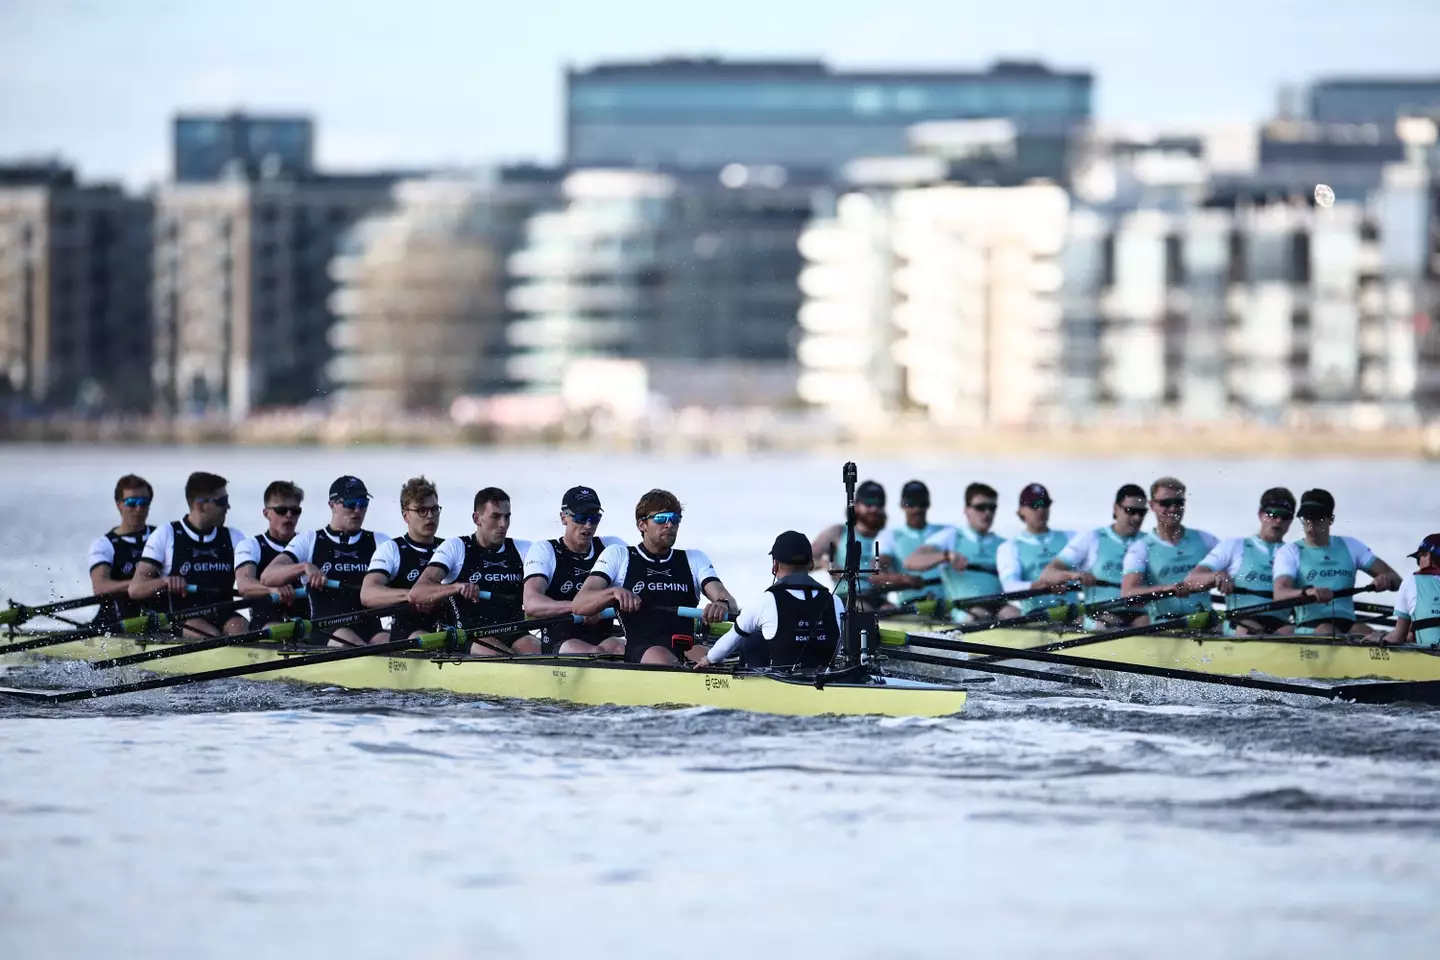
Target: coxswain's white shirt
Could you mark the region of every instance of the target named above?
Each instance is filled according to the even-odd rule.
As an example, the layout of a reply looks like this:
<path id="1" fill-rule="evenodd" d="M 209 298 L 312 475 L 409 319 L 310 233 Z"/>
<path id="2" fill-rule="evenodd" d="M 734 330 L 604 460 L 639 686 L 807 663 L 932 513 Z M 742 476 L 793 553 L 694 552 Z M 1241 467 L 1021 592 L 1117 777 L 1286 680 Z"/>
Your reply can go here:
<path id="1" fill-rule="evenodd" d="M 758 632 L 765 639 L 773 639 L 778 631 L 779 621 L 777 604 L 774 595 L 767 590 L 756 602 L 744 606 L 737 618 L 733 629 L 718 639 L 707 655 L 707 660 L 712 663 L 720 662 L 733 654 L 743 641 L 743 635 L 752 635 Z M 840 599 L 832 594 L 837 626 L 843 622 L 844 606 Z M 805 593 L 798 589 L 788 589 L 788 594 L 803 601 Z"/>
<path id="2" fill-rule="evenodd" d="M 533 542 L 524 556 L 524 579 L 528 580 L 533 577 L 542 577 L 548 582 L 554 577 L 556 561 L 555 548 L 549 540 L 538 540 Z M 627 546 L 624 540 L 618 537 L 604 536 L 593 538 L 590 556 L 611 546 L 618 545 L 622 547 Z"/>
<path id="3" fill-rule="evenodd" d="M 438 566 L 443 568 L 445 572 L 441 582 L 447 584 L 454 583 L 462 570 L 465 560 L 465 543 L 463 537 L 455 537 L 446 540 L 433 554 L 426 566 Z M 532 546 L 532 542 L 527 540 L 514 539 L 514 545 L 522 560 L 527 556 Z"/>
<path id="4" fill-rule="evenodd" d="M 174 551 L 174 530 L 172 524 L 167 523 L 157 527 L 147 540 L 141 554 L 141 560 L 147 560 L 159 567 L 159 576 L 165 577 L 170 575 Z M 186 522 L 182 521 L 179 526 L 191 540 L 201 543 L 211 543 L 217 538 L 220 528 L 216 528 L 203 536 L 194 531 Z M 234 527 L 228 527 L 232 545 L 236 550 L 247 537 Z"/>
<path id="5" fill-rule="evenodd" d="M 237 570 L 245 564 L 254 564 L 258 567 L 261 557 L 259 539 L 263 538 L 277 553 L 284 552 L 288 549 L 288 545 L 277 542 L 265 534 L 255 537 L 250 537 L 235 546 L 235 566 Z"/>
<path id="6" fill-rule="evenodd" d="M 326 530 L 309 530 L 297 535 L 282 551 L 303 565 L 313 563 L 314 552 L 318 536 L 323 535 L 334 543 L 347 545 L 356 542 L 367 531 L 363 530 L 355 534 L 337 536 Z M 381 545 L 389 541 L 390 536 L 375 531 L 374 535 L 377 552 Z"/>
<path id="7" fill-rule="evenodd" d="M 614 544 L 606 547 L 590 572 L 590 576 L 601 575 L 606 577 L 612 586 L 623 586 L 628 571 L 629 549 L 625 544 Z M 720 579 L 708 556 L 699 550 L 684 549 L 689 564 L 699 602 L 704 603 L 704 585 Z M 673 554 L 668 553 L 663 557 L 652 558 L 658 563 L 668 561 Z"/>
<path id="8" fill-rule="evenodd" d="M 1360 540 L 1352 537 L 1331 536 L 1331 545 L 1347 550 L 1352 559 L 1356 569 L 1370 573 L 1377 559 L 1372 550 Z M 1276 553 L 1273 566 L 1273 577 L 1278 580 L 1282 576 L 1290 577 L 1294 581 L 1298 576 L 1301 541 L 1293 541 L 1281 547 Z"/>

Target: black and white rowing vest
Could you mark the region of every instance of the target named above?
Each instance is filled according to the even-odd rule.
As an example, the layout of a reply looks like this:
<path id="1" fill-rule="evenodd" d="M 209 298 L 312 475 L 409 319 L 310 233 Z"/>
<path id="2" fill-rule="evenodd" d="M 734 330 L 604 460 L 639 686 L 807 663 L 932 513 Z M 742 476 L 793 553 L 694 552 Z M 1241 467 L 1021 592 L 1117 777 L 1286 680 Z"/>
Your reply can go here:
<path id="1" fill-rule="evenodd" d="M 113 551 L 110 579 L 121 581 L 131 580 L 147 539 L 154 530 L 154 526 L 146 526 L 142 533 L 122 535 L 112 530 L 104 534 Z M 95 619 L 96 623 L 115 623 L 122 619 L 139 615 L 145 611 L 144 605 L 123 595 L 116 595 L 106 600 L 100 605 Z"/>
<path id="2" fill-rule="evenodd" d="M 602 551 L 601 543 L 592 540 L 590 555 L 586 557 L 569 551 L 562 539 L 549 540 L 555 555 L 554 572 L 545 591 L 547 597 L 560 601 L 570 601 L 574 599 Z M 546 628 L 547 639 L 555 643 L 562 642 L 567 639 L 576 639 L 598 645 L 613 633 L 614 619 L 604 619 L 593 625 L 562 625 Z"/>
<path id="3" fill-rule="evenodd" d="M 803 668 L 827 667 L 833 660 L 841 636 L 831 591 L 806 574 L 794 574 L 777 580 L 767 591 L 775 600 L 777 617 L 777 630 L 773 639 L 757 634 L 747 638 L 743 650 L 743 663 L 748 668 L 797 666 Z M 802 597 L 793 596 L 791 590 L 800 590 Z"/>
<path id="4" fill-rule="evenodd" d="M 489 550 L 479 545 L 473 534 L 461 538 L 464 545 L 464 560 L 455 582 L 471 582 L 481 591 L 490 591 L 494 596 L 488 600 L 468 601 L 451 597 L 453 621 L 463 629 L 517 621 L 524 618 L 522 598 L 524 561 L 513 539 L 508 538 L 498 547 Z"/>
<path id="5" fill-rule="evenodd" d="M 662 560 L 653 559 L 636 546 L 630 546 L 623 588 L 635 594 L 643 603 L 639 611 L 621 616 L 627 639 L 627 648 L 633 645 L 647 646 L 659 643 L 669 646 L 672 637 L 679 634 L 693 635 L 694 620 L 661 611 L 656 607 L 696 606 L 700 599 L 695 586 L 693 573 L 684 550 L 674 548 L 668 557 Z"/>
<path id="6" fill-rule="evenodd" d="M 399 555 L 399 563 L 395 572 L 385 586 L 396 589 L 409 589 L 413 587 L 423 569 L 427 566 L 443 539 L 437 537 L 432 544 L 419 544 L 409 538 L 407 534 L 394 539 Z M 433 613 L 423 615 L 412 609 L 393 616 L 390 632 L 392 639 L 404 639 L 417 629 L 428 629 L 433 627 L 436 618 Z"/>
<path id="7" fill-rule="evenodd" d="M 341 583 L 341 589 L 308 591 L 312 617 L 319 618 L 352 612 L 359 607 L 359 590 L 370 564 L 376 545 L 375 534 L 367 529 L 353 535 L 340 534 L 326 527 L 316 533 L 311 562 L 323 572 L 327 578 Z"/>
<path id="8" fill-rule="evenodd" d="M 249 617 L 251 624 L 256 626 L 301 616 L 302 612 L 297 604 L 283 605 L 274 602 L 266 598 L 251 602 Z M 251 538 L 256 544 L 256 552 L 258 559 L 256 565 L 256 577 L 258 578 L 280 553 L 284 552 L 286 545 L 275 542 L 266 534 L 260 534 Z"/>
<path id="9" fill-rule="evenodd" d="M 172 548 L 170 574 L 183 577 L 188 585 L 196 587 L 198 592 L 181 597 L 168 594 L 172 611 L 182 611 L 216 604 L 233 598 L 234 577 L 234 549 L 229 526 L 218 527 L 209 542 L 202 542 L 193 536 L 187 523 L 183 520 L 172 522 Z"/>

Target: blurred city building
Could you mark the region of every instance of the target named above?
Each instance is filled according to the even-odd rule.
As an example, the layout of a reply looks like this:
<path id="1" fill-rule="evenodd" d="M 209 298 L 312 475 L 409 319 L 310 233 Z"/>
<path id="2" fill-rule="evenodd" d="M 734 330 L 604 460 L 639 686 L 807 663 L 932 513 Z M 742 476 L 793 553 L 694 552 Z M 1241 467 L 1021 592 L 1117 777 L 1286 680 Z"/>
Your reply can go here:
<path id="1" fill-rule="evenodd" d="M 247 180 L 303 177 L 314 173 L 313 155 L 315 134 L 313 120 L 302 116 L 265 116 L 235 112 L 224 114 L 181 114 L 172 120 L 172 168 L 174 181 L 182 183 L 224 180 Z"/>
<path id="2" fill-rule="evenodd" d="M 0 393 L 31 408 L 94 411 L 106 409 L 136 410 L 148 407 L 150 350 L 147 284 L 149 256 L 149 203 L 124 194 L 118 186 L 80 184 L 72 168 L 50 162 L 0 166 Z"/>
<path id="3" fill-rule="evenodd" d="M 1440 77 L 1353 76 L 1322 79 L 1311 84 L 1308 93 L 1308 119 L 1319 124 L 1372 124 L 1383 129 L 1393 129 L 1396 120 L 1402 117 L 1427 117 L 1440 121 Z"/>

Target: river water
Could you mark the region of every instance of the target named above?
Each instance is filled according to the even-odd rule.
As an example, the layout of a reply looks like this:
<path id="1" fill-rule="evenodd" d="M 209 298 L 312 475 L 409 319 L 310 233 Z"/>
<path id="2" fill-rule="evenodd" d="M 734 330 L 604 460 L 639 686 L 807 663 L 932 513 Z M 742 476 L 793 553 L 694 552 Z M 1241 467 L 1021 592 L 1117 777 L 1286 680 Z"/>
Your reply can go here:
<path id="1" fill-rule="evenodd" d="M 1440 710 L 1303 702 L 1175 683 L 1124 684 L 1112 697 L 1006 679 L 976 686 L 964 716 L 936 721 L 772 718 L 703 710 L 574 709 L 231 681 L 57 707 L 0 705 L 0 956 L 461 958 L 587 956 L 1095 957 L 1435 957 L 1440 932 Z M 310 492 L 308 521 L 323 517 L 324 490 L 339 473 L 360 475 L 377 495 L 371 525 L 399 533 L 397 488 L 420 471 L 440 485 L 443 536 L 465 533 L 473 490 L 494 483 L 513 494 L 516 537 L 557 536 L 560 493 L 575 482 L 595 486 L 610 509 L 601 533 L 625 535 L 633 501 L 652 485 L 673 489 L 687 504 L 681 544 L 706 550 L 743 604 L 767 584 L 769 541 L 786 526 L 812 532 L 841 514 L 840 463 L 793 456 L 710 462 L 527 451 L 136 449 L 0 447 L 7 494 L 0 503 L 0 590 L 28 603 L 85 592 L 85 546 L 113 522 L 110 489 L 119 473 L 138 471 L 158 487 L 153 521 L 180 516 L 184 475 L 205 468 L 231 478 L 232 525 L 258 532 L 260 493 L 270 479 L 294 479 Z M 1002 490 L 1001 532 L 1016 528 L 1008 506 L 1027 481 L 1050 485 L 1057 528 L 1101 524 L 1119 484 L 1177 471 L 1191 488 L 1190 522 L 1223 536 L 1250 532 L 1260 489 L 1325 485 L 1339 500 L 1337 531 L 1362 537 L 1395 566 L 1436 523 L 1436 466 L 1409 464 L 913 461 L 860 464 L 892 490 L 914 475 L 931 483 L 937 520 L 958 517 L 963 483 L 982 478 Z M 74 665 L 12 668 L 0 684 L 62 682 Z"/>

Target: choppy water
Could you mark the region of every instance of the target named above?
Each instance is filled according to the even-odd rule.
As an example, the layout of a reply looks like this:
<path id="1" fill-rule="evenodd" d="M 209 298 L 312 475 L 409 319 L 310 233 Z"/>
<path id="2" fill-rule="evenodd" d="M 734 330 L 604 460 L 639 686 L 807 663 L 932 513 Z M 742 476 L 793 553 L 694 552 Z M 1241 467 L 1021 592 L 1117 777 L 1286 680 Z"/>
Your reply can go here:
<path id="1" fill-rule="evenodd" d="M 1121 700 L 1005 680 L 976 687 L 964 717 L 935 721 L 768 718 L 701 710 L 578 709 L 300 688 L 238 681 L 51 708 L 0 704 L 0 957 L 118 956 L 221 957 L 779 956 L 1434 957 L 1440 932 L 1440 711 L 1320 704 L 1176 684 L 1123 684 Z M 313 514 L 335 474 L 358 473 L 382 496 L 373 519 L 399 518 L 393 491 L 421 468 L 441 485 L 444 535 L 463 533 L 473 489 L 496 482 L 514 495 L 517 537 L 553 535 L 559 492 L 576 481 L 595 485 L 611 508 L 604 533 L 623 533 L 629 504 L 650 485 L 672 487 L 688 505 L 682 543 L 706 549 L 743 601 L 769 579 L 764 553 L 779 528 L 816 529 L 839 513 L 838 463 L 784 458 L 715 463 L 533 453 L 0 449 L 9 490 L 0 507 L 0 588 L 26 601 L 83 592 L 85 545 L 110 522 L 113 476 L 136 469 L 160 486 L 155 519 L 179 515 L 184 474 L 202 466 L 232 478 L 233 524 L 257 530 L 259 491 L 282 475 L 310 490 Z M 1114 487 L 1176 468 L 1191 486 L 1191 522 L 1222 535 L 1249 530 L 1259 489 L 1278 483 L 1328 486 L 1339 498 L 1341 522 L 1397 565 L 1434 522 L 1435 468 L 1420 465 L 915 463 L 860 465 L 892 487 L 916 474 L 930 481 L 941 520 L 973 473 L 1001 488 L 1004 501 L 1032 478 L 1050 483 L 1058 527 L 1103 522 Z M 83 666 L 49 665 L 11 670 L 1 683 L 71 682 Z M 1430 514 L 1412 519 L 1392 509 L 1405 503 Z"/>

